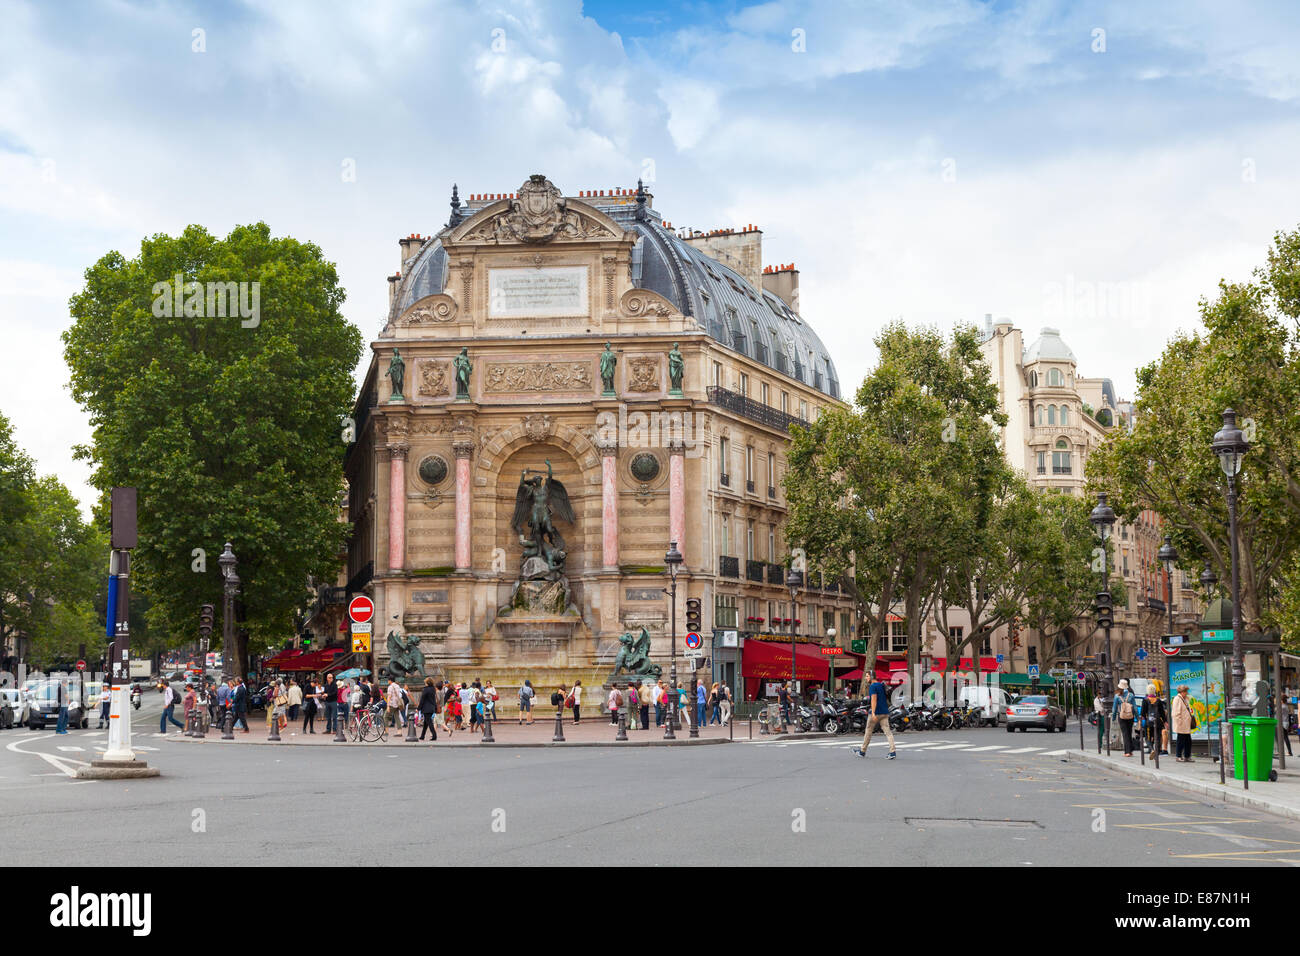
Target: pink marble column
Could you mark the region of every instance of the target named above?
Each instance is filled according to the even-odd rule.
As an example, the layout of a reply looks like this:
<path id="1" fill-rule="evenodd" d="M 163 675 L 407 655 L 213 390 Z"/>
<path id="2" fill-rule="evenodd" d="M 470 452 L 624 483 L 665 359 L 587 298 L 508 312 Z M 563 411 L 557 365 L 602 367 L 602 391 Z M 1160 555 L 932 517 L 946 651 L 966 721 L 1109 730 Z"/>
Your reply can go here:
<path id="1" fill-rule="evenodd" d="M 453 449 L 456 461 L 455 496 L 455 567 L 459 570 L 468 570 L 471 566 L 471 457 L 474 447 L 474 442 L 461 440 L 453 442 Z"/>
<path id="2" fill-rule="evenodd" d="M 387 446 L 390 455 L 389 476 L 389 518 L 388 523 L 389 545 L 389 571 L 399 571 L 404 569 L 405 561 L 405 541 L 406 465 L 408 454 L 408 446 L 404 443 L 392 443 Z"/>
<path id="3" fill-rule="evenodd" d="M 612 442 L 599 444 L 602 463 L 602 545 L 603 567 L 607 569 L 617 569 L 619 562 L 619 532 L 617 478 L 616 466 L 617 462 L 617 445 Z"/>
<path id="4" fill-rule="evenodd" d="M 685 502 L 684 457 L 685 447 L 683 442 L 672 442 L 669 446 L 670 468 L 669 482 L 670 500 L 670 540 L 675 540 L 679 551 L 686 554 L 685 523 Z"/>

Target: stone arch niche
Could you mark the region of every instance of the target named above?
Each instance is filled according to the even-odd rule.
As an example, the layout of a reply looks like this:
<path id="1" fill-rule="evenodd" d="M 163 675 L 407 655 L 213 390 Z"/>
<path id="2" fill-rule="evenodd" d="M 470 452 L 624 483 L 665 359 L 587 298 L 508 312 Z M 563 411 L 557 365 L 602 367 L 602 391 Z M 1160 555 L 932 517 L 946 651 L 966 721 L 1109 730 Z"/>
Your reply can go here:
<path id="1" fill-rule="evenodd" d="M 600 530 L 597 526 L 592 534 L 592 515 L 598 526 L 600 514 L 599 488 L 592 488 L 578 461 L 562 445 L 549 442 L 523 444 L 512 451 L 499 464 L 493 496 L 496 519 L 493 547 L 502 549 L 504 556 L 504 577 L 513 581 L 519 572 L 522 556 L 522 545 L 517 534 L 510 526 L 522 471 L 530 468 L 530 475 L 546 471 L 546 460 L 550 460 L 554 477 L 564 484 L 575 514 L 575 522 L 556 521 L 556 527 L 565 540 L 567 555 L 565 573 L 572 580 L 600 564 Z"/>

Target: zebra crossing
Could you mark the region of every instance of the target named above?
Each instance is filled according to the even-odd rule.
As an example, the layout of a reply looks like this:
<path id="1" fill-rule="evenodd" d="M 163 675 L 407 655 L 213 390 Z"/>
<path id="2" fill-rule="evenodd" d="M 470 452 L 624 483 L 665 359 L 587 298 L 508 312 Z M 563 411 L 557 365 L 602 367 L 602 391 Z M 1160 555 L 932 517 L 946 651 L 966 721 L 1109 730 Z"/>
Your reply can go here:
<path id="1" fill-rule="evenodd" d="M 924 751 L 945 751 L 996 756 L 1011 756 L 1059 757 L 1070 753 L 1069 748 L 1051 749 L 1044 747 L 1013 747 L 1006 745 L 982 745 L 970 742 L 960 742 L 938 738 L 933 740 L 900 742 L 896 744 L 896 750 L 913 749 Z M 795 746 L 807 746 L 817 748 L 853 747 L 857 745 L 857 737 L 848 735 L 834 738 L 816 737 L 789 739 L 774 738 L 769 740 L 755 740 L 750 742 L 756 746 L 783 748 Z M 879 739 L 869 745 L 870 750 L 889 747 L 887 740 Z"/>

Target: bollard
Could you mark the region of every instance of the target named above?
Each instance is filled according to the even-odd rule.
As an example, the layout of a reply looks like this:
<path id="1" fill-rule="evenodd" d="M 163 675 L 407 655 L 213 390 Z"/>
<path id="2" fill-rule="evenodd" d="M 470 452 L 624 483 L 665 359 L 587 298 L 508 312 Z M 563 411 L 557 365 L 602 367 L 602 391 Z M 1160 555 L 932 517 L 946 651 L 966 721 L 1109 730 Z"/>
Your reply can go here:
<path id="1" fill-rule="evenodd" d="M 674 725 L 675 721 L 675 707 L 670 703 L 668 707 L 665 723 L 665 730 L 663 739 L 668 740 L 676 740 Z"/>
<path id="2" fill-rule="evenodd" d="M 734 742 L 734 713 L 733 715 L 729 715 L 728 726 L 729 740 Z"/>
<path id="3" fill-rule="evenodd" d="M 281 740 L 279 729 L 279 719 L 274 711 L 274 707 L 272 707 L 270 726 L 270 732 L 268 736 L 268 740 L 278 742 Z"/>
<path id="4" fill-rule="evenodd" d="M 347 738 L 344 732 L 344 726 L 346 721 L 340 709 L 336 713 L 335 725 L 336 727 L 336 733 L 333 742 L 342 742 L 347 743 Z"/>
<path id="5" fill-rule="evenodd" d="M 557 707 L 555 729 L 553 737 L 553 742 L 564 742 L 563 721 L 563 703 Z"/>
<path id="6" fill-rule="evenodd" d="M 1243 726 L 1242 735 L 1242 739 L 1243 785 L 1244 790 L 1249 790 L 1249 774 L 1248 767 L 1247 748 L 1245 738 L 1245 730 Z M 1230 729 L 1230 741 L 1235 749 L 1235 725 Z"/>
<path id="7" fill-rule="evenodd" d="M 185 713 L 185 723 L 182 735 L 188 737 L 193 737 L 194 714 L 193 709 Z"/>
<path id="8" fill-rule="evenodd" d="M 617 733 L 615 739 L 617 741 L 627 741 L 627 732 L 626 709 L 620 707 L 618 715 Z"/>
<path id="9" fill-rule="evenodd" d="M 416 727 L 416 722 L 412 714 L 407 714 L 406 724 L 407 732 L 403 742 L 418 742 L 417 736 L 415 731 Z"/>
<path id="10" fill-rule="evenodd" d="M 689 720 L 690 727 L 688 736 L 691 738 L 698 738 L 699 734 L 699 730 L 698 726 L 699 722 L 698 717 L 698 708 L 696 714 L 696 719 Z M 692 703 L 687 706 L 694 706 L 694 704 Z"/>
<path id="11" fill-rule="evenodd" d="M 1084 731 L 1084 719 L 1080 711 L 1079 720 L 1079 726 L 1080 748 L 1081 752 L 1085 750 Z"/>
<path id="12" fill-rule="evenodd" d="M 484 707 L 484 728 L 481 743 L 487 744 L 496 742 L 492 732 L 492 709 L 485 700 Z"/>
<path id="13" fill-rule="evenodd" d="M 233 740 L 234 736 L 233 732 L 234 720 L 233 711 L 228 708 L 225 715 L 222 740 Z"/>
<path id="14" fill-rule="evenodd" d="M 753 716 L 752 711 L 748 718 L 748 736 L 750 740 L 752 740 L 753 734 Z"/>

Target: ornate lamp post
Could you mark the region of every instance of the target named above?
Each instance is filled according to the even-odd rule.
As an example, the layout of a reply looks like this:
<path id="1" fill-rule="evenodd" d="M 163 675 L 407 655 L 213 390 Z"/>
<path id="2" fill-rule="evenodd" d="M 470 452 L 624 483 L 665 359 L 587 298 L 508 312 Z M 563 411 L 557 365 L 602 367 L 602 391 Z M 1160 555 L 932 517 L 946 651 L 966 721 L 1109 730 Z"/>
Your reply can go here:
<path id="1" fill-rule="evenodd" d="M 1199 581 L 1205 593 L 1207 605 L 1213 600 L 1213 596 L 1218 580 L 1212 569 L 1207 564 L 1199 577 Z"/>
<path id="2" fill-rule="evenodd" d="M 231 655 L 234 638 L 234 600 L 239 592 L 240 580 L 236 572 L 237 558 L 233 552 L 231 543 L 227 542 L 218 562 L 223 580 L 223 655 Z"/>
<path id="3" fill-rule="evenodd" d="M 1108 559 L 1109 541 L 1116 518 L 1115 511 L 1108 505 L 1106 492 L 1098 493 L 1098 503 L 1091 513 L 1089 519 L 1102 541 L 1102 590 L 1098 592 L 1098 623 L 1104 630 L 1105 663 L 1104 674 L 1103 703 L 1108 714 L 1110 709 L 1114 675 L 1110 630 L 1113 625 L 1113 610 L 1111 604 L 1109 584 Z"/>
<path id="4" fill-rule="evenodd" d="M 1249 443 L 1237 425 L 1235 411 L 1229 407 L 1223 413 L 1223 426 L 1213 437 L 1212 448 L 1227 479 L 1227 501 L 1229 512 L 1229 530 L 1231 557 L 1231 598 L 1233 605 L 1232 673 L 1233 693 L 1227 708 L 1230 718 L 1249 715 L 1250 707 L 1241 697 L 1245 680 L 1244 661 L 1242 650 L 1242 621 L 1240 603 L 1240 586 L 1237 529 L 1237 492 L 1234 478 L 1240 473 L 1244 456 L 1249 449 Z"/>
<path id="5" fill-rule="evenodd" d="M 833 672 L 834 662 L 837 658 L 837 655 L 833 655 L 828 662 L 828 677 L 825 688 L 825 695 L 829 695 L 833 690 Z M 837 632 L 834 626 L 827 628 L 826 635 L 830 646 L 835 646 Z"/>
<path id="6" fill-rule="evenodd" d="M 798 614 L 797 607 L 797 592 L 803 584 L 803 572 L 792 564 L 786 575 L 786 584 L 791 597 L 791 651 L 792 659 L 791 682 L 791 695 L 793 695 L 797 677 L 796 642 Z M 794 702 L 792 698 L 789 705 L 791 717 L 795 716 L 793 712 Z"/>
<path id="7" fill-rule="evenodd" d="M 670 542 L 670 546 L 665 556 L 665 564 L 670 574 L 670 607 L 671 653 L 669 711 L 664 734 L 664 740 L 675 740 L 675 729 L 678 725 L 678 685 L 676 655 L 676 577 L 684 559 L 675 540 Z M 698 735 L 692 723 L 693 736 Z"/>

